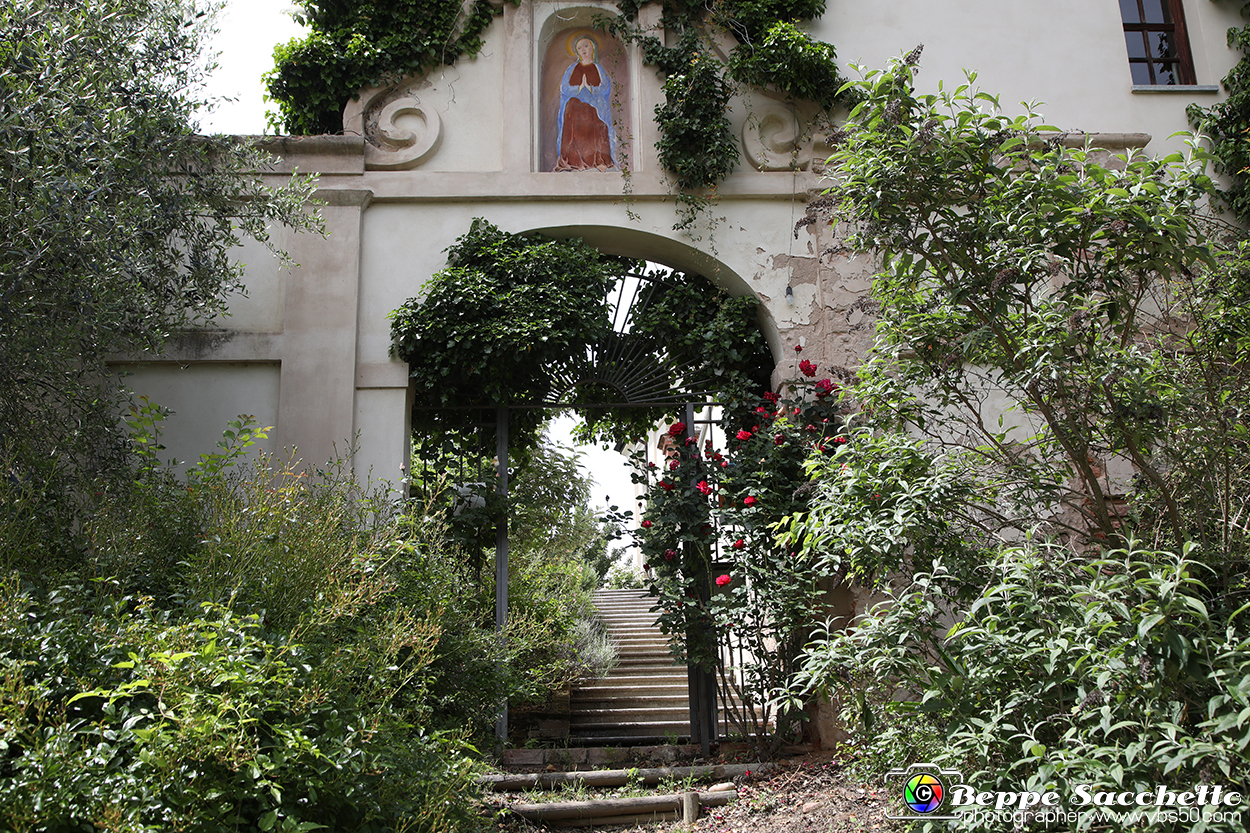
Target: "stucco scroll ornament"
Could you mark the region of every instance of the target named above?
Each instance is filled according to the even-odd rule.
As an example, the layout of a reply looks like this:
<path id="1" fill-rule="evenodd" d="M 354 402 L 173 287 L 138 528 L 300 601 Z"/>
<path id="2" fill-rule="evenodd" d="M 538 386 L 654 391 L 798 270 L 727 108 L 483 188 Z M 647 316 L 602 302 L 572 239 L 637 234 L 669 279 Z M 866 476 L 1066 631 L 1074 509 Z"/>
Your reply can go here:
<path id="1" fill-rule="evenodd" d="M 417 167 L 436 153 L 441 143 L 443 130 L 441 120 L 434 106 L 422 104 L 416 96 L 410 94 L 393 99 L 365 118 L 365 163 L 367 168 L 379 170 L 401 170 Z"/>
<path id="2" fill-rule="evenodd" d="M 742 139 L 743 147 L 749 161 L 757 170 L 768 171 L 805 170 L 811 164 L 813 152 L 800 120 L 793 108 L 774 101 L 759 102 L 753 107 L 751 117 L 744 122 L 742 129 Z"/>

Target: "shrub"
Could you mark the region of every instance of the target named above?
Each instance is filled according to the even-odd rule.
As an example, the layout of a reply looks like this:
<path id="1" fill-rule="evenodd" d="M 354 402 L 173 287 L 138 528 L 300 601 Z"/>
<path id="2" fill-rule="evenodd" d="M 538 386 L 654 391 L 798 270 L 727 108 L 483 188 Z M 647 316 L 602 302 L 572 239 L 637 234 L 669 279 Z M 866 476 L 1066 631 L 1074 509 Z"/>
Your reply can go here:
<path id="1" fill-rule="evenodd" d="M 1003 549 L 985 568 L 985 587 L 970 605 L 959 600 L 960 584 L 940 564 L 860 620 L 853 631 L 826 634 L 810 645 L 798 683 L 838 697 L 861 745 L 896 765 L 919 759 L 960 769 L 965 782 L 984 790 L 1070 792 L 1076 783 L 1113 791 L 1153 791 L 1158 784 L 1187 789 L 1200 782 L 1232 784 L 1243 790 L 1250 749 L 1250 638 L 1246 637 L 1245 608 L 1222 612 L 1212 607 L 1201 578 L 1208 571 L 1187 557 L 1128 548 L 1094 560 L 1074 557 L 1058 548 L 1031 544 Z M 916 737 L 928 737 L 926 748 L 917 748 Z"/>
<path id="2" fill-rule="evenodd" d="M 341 683 L 335 663 L 323 664 L 317 652 L 265 627 L 258 615 L 243 616 L 221 606 L 162 609 L 142 597 L 119 595 L 113 582 L 65 586 L 43 595 L 22 592 L 12 578 L 0 590 L 0 716 L 0 820 L 11 830 L 159 830 L 218 831 L 225 829 L 300 831 L 327 827 L 336 830 L 404 829 L 438 831 L 462 828 L 471 821 L 471 781 L 464 747 L 447 734 L 423 732 L 408 724 L 379 697 L 358 698 L 353 685 Z M 431 622 L 409 622 L 388 683 L 419 677 L 439 632 Z"/>

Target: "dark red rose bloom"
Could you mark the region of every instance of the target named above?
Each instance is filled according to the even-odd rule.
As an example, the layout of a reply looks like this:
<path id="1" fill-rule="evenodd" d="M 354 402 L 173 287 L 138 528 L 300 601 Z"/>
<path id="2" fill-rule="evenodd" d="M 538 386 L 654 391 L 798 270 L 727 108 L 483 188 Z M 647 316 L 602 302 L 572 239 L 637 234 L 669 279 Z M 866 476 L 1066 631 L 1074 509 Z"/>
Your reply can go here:
<path id="1" fill-rule="evenodd" d="M 805 430 L 809 432 L 816 432 L 819 430 L 817 426 L 809 423 L 809 424 L 805 426 Z"/>
<path id="2" fill-rule="evenodd" d="M 674 438 L 678 437 L 685 433 L 687 426 L 681 421 L 673 423 L 668 430 L 669 435 Z"/>
<path id="3" fill-rule="evenodd" d="M 735 541 L 732 545 L 732 549 L 740 550 L 745 547 L 745 540 L 740 538 Z"/>
<path id="4" fill-rule="evenodd" d="M 675 470 L 679 467 L 680 463 L 677 459 L 670 460 L 668 468 L 671 470 Z"/>
<path id="5" fill-rule="evenodd" d="M 732 582 L 732 578 L 728 574 L 724 574 L 718 577 L 714 580 L 718 586 L 724 586 Z"/>
<path id="6" fill-rule="evenodd" d="M 744 429 L 737 431 L 736 438 L 741 441 L 745 441 L 750 439 L 752 435 L 751 432 Z"/>
<path id="7" fill-rule="evenodd" d="M 774 441 L 776 445 L 780 446 L 785 443 L 785 438 L 784 434 L 777 434 Z"/>
<path id="8" fill-rule="evenodd" d="M 762 406 L 755 408 L 755 413 L 761 415 L 767 416 L 771 413 L 768 408 Z"/>
<path id="9" fill-rule="evenodd" d="M 651 528 L 652 524 L 651 520 L 644 520 L 640 523 L 642 527 L 647 529 Z"/>
<path id="10" fill-rule="evenodd" d="M 749 496 L 744 499 L 744 505 L 749 507 L 754 505 L 759 501 L 753 496 Z"/>
<path id="11" fill-rule="evenodd" d="M 796 344 L 794 347 L 794 351 L 797 353 L 801 352 L 803 348 L 801 344 Z"/>
<path id="12" fill-rule="evenodd" d="M 709 485 L 706 480 L 703 480 L 698 483 L 696 487 L 700 493 L 706 496 L 711 494 L 712 489 Z"/>
<path id="13" fill-rule="evenodd" d="M 833 391 L 835 387 L 831 380 L 827 378 L 816 381 L 815 388 L 815 392 L 818 397 L 822 397 L 830 395 Z"/>
<path id="14" fill-rule="evenodd" d="M 763 394 L 763 399 L 771 404 L 775 405 L 779 402 L 780 394 L 770 391 Z"/>
<path id="15" fill-rule="evenodd" d="M 644 570 L 650 570 L 652 565 L 648 562 L 644 562 L 643 567 Z"/>
<path id="16" fill-rule="evenodd" d="M 812 378 L 815 374 L 817 369 L 817 365 L 807 360 L 800 361 L 799 367 L 800 371 L 805 375 Z"/>
<path id="17" fill-rule="evenodd" d="M 666 480 L 662 480 L 660 483 L 661 487 L 666 491 L 670 491 L 674 488 L 674 484 Z"/>
<path id="18" fill-rule="evenodd" d="M 664 553 L 665 559 L 671 561 L 676 557 L 677 553 L 675 550 L 670 549 L 666 549 Z"/>
<path id="19" fill-rule="evenodd" d="M 842 436 L 838 436 L 833 438 L 833 442 L 836 444 L 846 444 L 848 441 L 846 437 Z"/>

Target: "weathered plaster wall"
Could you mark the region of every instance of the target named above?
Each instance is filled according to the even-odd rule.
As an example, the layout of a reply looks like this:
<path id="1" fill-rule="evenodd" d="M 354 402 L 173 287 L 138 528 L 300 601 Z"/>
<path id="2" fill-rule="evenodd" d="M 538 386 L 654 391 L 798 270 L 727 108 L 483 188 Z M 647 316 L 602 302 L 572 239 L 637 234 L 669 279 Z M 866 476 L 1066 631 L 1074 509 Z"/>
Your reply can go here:
<path id="1" fill-rule="evenodd" d="M 280 366 L 276 363 L 234 362 L 209 361 L 189 363 L 155 362 L 114 366 L 118 373 L 125 374 L 125 383 L 153 401 L 174 409 L 160 426 L 160 442 L 166 447 L 157 457 L 163 462 L 178 461 L 177 471 L 181 473 L 203 453 L 214 450 L 229 422 L 244 414 L 254 416 L 259 427 L 274 426 L 278 423 Z M 274 453 L 280 448 L 273 438 L 258 441 L 253 450 Z"/>
<path id="2" fill-rule="evenodd" d="M 293 254 L 297 266 L 280 270 L 259 245 L 244 246 L 249 296 L 233 302 L 219 333 L 173 343 L 167 359 L 194 369 L 209 361 L 223 374 L 237 362 L 278 368 L 274 445 L 298 446 L 305 461 L 321 462 L 345 447 L 359 431 L 356 470 L 379 478 L 395 479 L 406 456 L 407 367 L 390 359 L 388 314 L 445 264 L 445 250 L 479 216 L 509 230 L 581 236 L 610 251 L 701 272 L 734 293 L 752 292 L 763 301 L 760 319 L 779 363 L 776 379 L 792 374 L 795 343 L 822 367 L 856 367 L 873 342 L 873 310 L 866 298 L 873 263 L 826 251 L 836 247 L 835 228 L 810 225 L 793 234 L 806 203 L 823 187 L 817 170 L 827 151 L 805 134 L 810 109 L 757 90 L 733 106 L 732 122 L 745 147 L 739 169 L 720 188 L 713 226 L 688 235 L 674 231 L 675 211 L 653 147 L 658 134 L 651 115 L 663 98 L 656 73 L 628 46 L 634 168 L 627 181 L 619 172 L 541 172 L 540 82 L 545 44 L 563 27 L 584 24 L 597 11 L 611 13 L 613 4 L 595 1 L 571 5 L 532 0 L 503 6 L 503 17 L 490 28 L 480 57 L 386 89 L 366 90 L 345 108 L 345 136 L 264 140 L 281 159 L 274 182 L 295 170 L 317 173 L 328 237 L 278 231 L 276 243 Z M 1008 111 L 1015 101 L 1039 100 L 1047 121 L 1062 129 L 1103 133 L 1102 140 L 1120 144 L 1141 144 L 1151 153 L 1183 146 L 1180 139 L 1167 138 L 1185 127 L 1184 106 L 1191 101 L 1207 104 L 1219 99 L 1216 84 L 1234 62 L 1224 31 L 1238 22 L 1235 5 L 1186 0 L 1188 26 L 1200 86 L 1163 92 L 1133 90 L 1116 3 L 1058 0 L 1041 6 L 1021 0 L 890 0 L 879 4 L 834 0 L 812 33 L 835 44 L 844 65 L 857 59 L 875 67 L 923 42 L 921 89 L 935 90 L 940 79 L 951 85 L 963 79 L 963 68 L 979 70 L 979 84 L 998 94 Z M 205 409 L 203 399 L 223 400 L 208 387 L 168 383 L 172 370 L 135 377 L 183 414 Z M 206 424 L 185 427 L 187 448 L 211 448 L 221 427 Z M 240 390 L 263 397 L 239 363 Z M 658 10 L 647 6 L 642 21 L 655 23 Z M 260 412 L 260 405 L 225 409 L 234 412 Z"/>

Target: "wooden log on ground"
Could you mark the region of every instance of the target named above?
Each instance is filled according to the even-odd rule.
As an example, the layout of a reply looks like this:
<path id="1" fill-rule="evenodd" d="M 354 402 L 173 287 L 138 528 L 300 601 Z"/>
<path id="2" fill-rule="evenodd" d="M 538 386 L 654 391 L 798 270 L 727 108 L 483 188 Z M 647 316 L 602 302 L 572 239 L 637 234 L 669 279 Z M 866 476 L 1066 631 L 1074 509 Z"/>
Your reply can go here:
<path id="1" fill-rule="evenodd" d="M 698 819 L 700 807 L 700 803 L 699 794 L 695 792 L 685 792 L 680 795 L 682 806 L 682 819 L 685 824 L 692 824 Z"/>
<path id="2" fill-rule="evenodd" d="M 682 795 L 672 794 L 659 796 L 645 796 L 628 798 L 512 805 L 508 810 L 529 820 L 546 823 L 631 816 L 647 816 L 658 813 L 677 813 L 683 809 Z M 690 793 L 691 798 L 703 806 L 721 806 L 737 798 L 737 792 L 714 792 Z"/>
<path id="3" fill-rule="evenodd" d="M 680 814 L 674 812 L 648 815 L 616 816 L 571 820 L 554 821 L 547 824 L 548 827 L 562 829 L 619 825 L 635 825 L 676 821 L 680 820 Z"/>
<path id="4" fill-rule="evenodd" d="M 764 763 L 652 768 L 523 774 L 519 775 L 492 775 L 482 776 L 477 779 L 478 784 L 498 792 L 503 792 L 541 788 L 550 789 L 572 783 L 579 783 L 592 787 L 622 786 L 630 782 L 631 774 L 645 785 L 652 786 L 665 779 L 680 780 L 691 778 L 698 780 L 708 779 L 731 780 L 748 772 L 766 771 L 771 765 Z"/>

